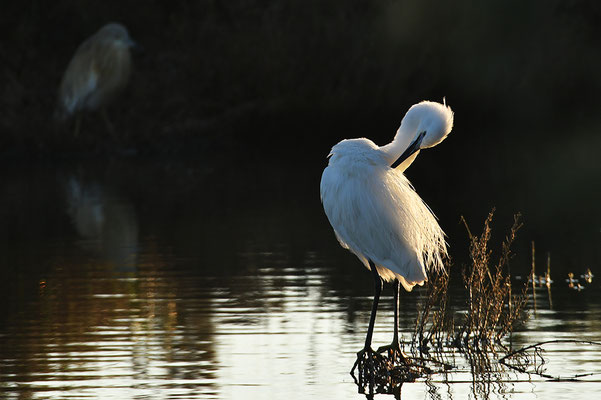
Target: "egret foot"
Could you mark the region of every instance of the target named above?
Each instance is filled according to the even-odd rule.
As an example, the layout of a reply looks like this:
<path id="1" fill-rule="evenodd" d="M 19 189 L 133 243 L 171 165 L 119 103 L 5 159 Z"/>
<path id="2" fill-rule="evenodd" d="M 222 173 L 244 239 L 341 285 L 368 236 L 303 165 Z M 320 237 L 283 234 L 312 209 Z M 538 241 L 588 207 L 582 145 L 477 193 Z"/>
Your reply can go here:
<path id="1" fill-rule="evenodd" d="M 387 376 L 386 362 L 380 354 L 368 347 L 363 349 L 357 353 L 357 358 L 351 370 L 351 374 L 359 386 L 364 388 L 368 384 L 372 393 L 375 386 L 378 385 L 382 376 Z M 357 375 L 355 375 L 355 370 L 357 370 Z"/>
<path id="2" fill-rule="evenodd" d="M 410 364 L 410 360 L 408 356 L 401 350 L 398 340 L 394 340 L 390 345 L 383 346 L 377 349 L 377 353 L 387 353 L 387 360 L 391 368 L 398 364 L 402 364 L 405 365 Z"/>

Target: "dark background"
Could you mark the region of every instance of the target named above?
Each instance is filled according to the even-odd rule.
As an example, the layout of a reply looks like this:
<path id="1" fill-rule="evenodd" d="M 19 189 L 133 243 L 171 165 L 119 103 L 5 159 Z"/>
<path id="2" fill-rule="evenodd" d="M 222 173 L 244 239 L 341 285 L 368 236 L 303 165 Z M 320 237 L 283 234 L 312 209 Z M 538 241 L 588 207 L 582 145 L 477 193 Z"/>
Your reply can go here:
<path id="1" fill-rule="evenodd" d="M 343 138 L 365 136 L 382 145 L 390 141 L 406 110 L 421 99 L 446 100 L 456 113 L 453 133 L 440 147 L 423 153 L 407 173 L 419 192 L 436 212 L 450 237 L 466 236 L 458 215 L 477 226 L 494 205 L 505 230 L 514 212 L 524 213 L 521 254 L 528 254 L 531 239 L 543 252 L 561 250 L 564 261 L 578 266 L 600 259 L 601 219 L 600 106 L 601 66 L 601 4 L 595 1 L 503 1 L 473 2 L 329 0 L 277 1 L 253 0 L 159 1 L 32 1 L 3 3 L 0 18 L 0 159 L 6 163 L 55 163 L 61 160 L 134 156 L 150 159 L 195 159 L 219 167 L 248 168 L 267 159 L 284 172 L 305 171 L 317 197 L 319 177 L 330 147 Z M 134 55 L 135 70 L 129 86 L 108 112 L 121 138 L 110 138 L 98 114 L 86 115 L 80 135 L 74 138 L 70 127 L 57 125 L 51 120 L 61 75 L 78 45 L 109 21 L 122 22 L 145 51 Z M 273 190 L 273 186 L 242 184 L 241 197 L 258 190 Z"/>
<path id="2" fill-rule="evenodd" d="M 457 114 L 457 130 L 481 131 L 469 141 L 474 144 L 501 142 L 485 133 L 494 127 L 506 128 L 503 142 L 550 140 L 542 128 L 572 127 L 597 117 L 601 79 L 601 5 L 594 1 L 505 1 L 473 2 L 328 0 L 278 1 L 220 1 L 32 1 L 3 3 L 1 45 L 2 110 L 3 152 L 15 147 L 23 152 L 64 145 L 71 137 L 50 140 L 47 133 L 61 75 L 78 45 L 107 22 L 118 21 L 127 26 L 132 37 L 146 49 L 135 57 L 135 71 L 130 87 L 110 115 L 119 129 L 139 151 L 155 151 L 212 131 L 216 118 L 226 125 L 243 121 L 252 124 L 252 132 L 236 127 L 236 141 L 262 139 L 270 133 L 270 126 L 263 126 L 264 117 L 281 116 L 293 127 L 311 123 L 332 128 L 328 137 L 314 137 L 305 132 L 302 138 L 280 135 L 269 144 L 273 147 L 299 142 L 322 153 L 348 129 L 359 131 L 380 142 L 388 140 L 408 106 L 422 99 L 447 99 Z M 105 127 L 92 122 L 85 129 L 101 134 Z M 541 137 L 521 137 L 525 128 Z"/>

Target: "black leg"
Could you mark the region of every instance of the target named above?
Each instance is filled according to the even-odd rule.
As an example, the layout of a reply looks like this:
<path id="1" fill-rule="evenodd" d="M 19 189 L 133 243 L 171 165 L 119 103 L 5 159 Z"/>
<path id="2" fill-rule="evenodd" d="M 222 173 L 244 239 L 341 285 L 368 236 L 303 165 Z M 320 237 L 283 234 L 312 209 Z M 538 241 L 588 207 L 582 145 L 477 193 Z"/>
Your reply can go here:
<path id="1" fill-rule="evenodd" d="M 116 137 L 116 133 L 114 128 L 110 120 L 109 120 L 106 108 L 102 107 L 100 111 L 102 117 L 106 126 L 107 131 L 108 131 L 111 136 Z"/>
<path id="2" fill-rule="evenodd" d="M 75 122 L 74 133 L 74 137 L 77 137 L 79 133 L 81 124 L 82 117 L 81 113 L 77 113 L 75 116 Z"/>
<path id="3" fill-rule="evenodd" d="M 369 325 L 364 348 L 357 353 L 357 359 L 351 370 L 351 374 L 360 388 L 364 389 L 368 384 L 370 395 L 373 395 L 374 388 L 376 384 L 376 378 L 380 376 L 383 370 L 382 358 L 381 355 L 371 349 L 371 345 L 376 316 L 380 296 L 382 289 L 382 280 L 377 271 L 376 267 L 373 262 L 369 261 L 370 268 L 372 272 L 372 276 L 374 281 L 374 287 L 375 291 Z M 358 381 L 355 375 L 355 369 L 358 373 Z"/>
<path id="4" fill-rule="evenodd" d="M 399 339 L 398 331 L 399 321 L 399 298 L 400 282 L 399 280 L 395 280 L 393 290 L 394 288 L 394 334 L 393 341 L 394 343 L 398 343 Z"/>
<path id="5" fill-rule="evenodd" d="M 390 345 L 380 347 L 377 351 L 379 353 L 387 353 L 389 359 L 393 365 L 398 362 L 407 362 L 407 357 L 403 353 L 400 347 L 399 336 L 399 301 L 400 281 L 395 279 L 394 287 L 394 334 L 393 339 Z"/>
<path id="6" fill-rule="evenodd" d="M 365 343 L 365 349 L 370 349 L 371 345 L 377 310 L 377 309 L 382 288 L 382 281 L 373 262 L 372 263 L 370 259 L 369 263 L 374 281 L 374 288 L 375 292 L 374 297 L 368 330 Z"/>

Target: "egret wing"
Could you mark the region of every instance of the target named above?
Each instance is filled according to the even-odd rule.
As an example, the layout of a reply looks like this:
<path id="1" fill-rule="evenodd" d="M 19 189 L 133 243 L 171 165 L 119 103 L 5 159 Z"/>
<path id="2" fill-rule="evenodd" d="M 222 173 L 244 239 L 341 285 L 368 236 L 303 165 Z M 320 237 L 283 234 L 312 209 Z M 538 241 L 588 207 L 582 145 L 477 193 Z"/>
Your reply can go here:
<path id="1" fill-rule="evenodd" d="M 407 281 L 405 287 L 422 283 L 426 278 L 425 266 L 429 264 L 441 265 L 439 251 L 444 248 L 444 235 L 431 212 L 415 191 L 407 179 L 399 171 L 372 165 L 361 168 L 361 173 L 350 174 L 337 168 L 326 168 L 322 180 L 322 199 L 326 213 L 342 245 L 354 253 L 368 266 L 367 259 L 371 260 L 379 267 L 387 268 L 392 274 L 387 274 L 379 268 L 382 278 L 389 280 L 401 276 Z"/>

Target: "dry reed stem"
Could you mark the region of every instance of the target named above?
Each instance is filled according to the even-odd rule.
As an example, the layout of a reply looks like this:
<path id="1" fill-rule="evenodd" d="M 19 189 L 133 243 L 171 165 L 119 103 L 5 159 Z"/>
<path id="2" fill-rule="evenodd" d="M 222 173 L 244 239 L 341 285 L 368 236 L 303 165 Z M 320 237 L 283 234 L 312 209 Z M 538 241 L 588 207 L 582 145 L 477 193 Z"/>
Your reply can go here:
<path id="1" fill-rule="evenodd" d="M 521 225 L 519 214 L 514 216 L 513 224 L 502 244 L 502 248 L 497 263 L 491 266 L 491 251 L 488 246 L 491 235 L 491 225 L 494 209 L 485 220 L 481 236 L 473 236 L 464 218 L 470 239 L 470 264 L 462 271 L 463 281 L 468 296 L 466 316 L 457 323 L 454 319 L 449 300 L 449 283 L 451 276 L 446 270 L 433 275 L 428 285 L 425 301 L 419 308 L 412 336 L 412 357 L 404 361 L 388 359 L 386 355 L 368 356 L 364 359 L 358 359 L 351 373 L 361 393 L 396 393 L 403 383 L 436 373 L 443 373 L 455 368 L 455 364 L 446 360 L 449 356 L 448 348 L 457 348 L 465 354 L 474 373 L 489 372 L 491 366 L 490 353 L 494 354 L 499 346 L 505 350 L 500 341 L 512 331 L 516 322 L 524 319 L 523 311 L 527 301 L 527 284 L 518 295 L 513 295 L 510 280 L 509 262 L 511 257 L 511 246 Z M 445 263 L 449 268 L 451 262 L 447 259 Z"/>
<path id="2" fill-rule="evenodd" d="M 512 292 L 510 277 L 509 264 L 512 254 L 510 248 L 515 239 L 517 232 L 522 225 L 519 221 L 520 215 L 515 215 L 513 224 L 509 233 L 505 238 L 498 261 L 491 270 L 491 260 L 492 252 L 489 248 L 489 243 L 491 236 L 491 223 L 494 212 L 494 208 L 485 220 L 483 230 L 480 236 L 471 235 L 470 246 L 470 264 L 463 272 L 464 286 L 468 293 L 467 314 L 454 341 L 458 348 L 469 351 L 494 351 L 504 336 L 513 330 L 515 322 L 522 318 L 522 311 L 528 299 L 525 291 L 516 296 Z"/>
<path id="3" fill-rule="evenodd" d="M 512 255 L 511 247 L 521 226 L 519 214 L 515 215 L 512 227 L 503 241 L 499 259 L 493 266 L 491 261 L 492 251 L 488 248 L 492 232 L 490 227 L 494 212 L 494 208 L 486 218 L 481 236 L 473 235 L 465 219 L 462 217 L 470 239 L 470 264 L 464 269 L 462 274 L 465 288 L 467 292 L 467 311 L 464 318 L 457 324 L 450 309 L 448 289 L 450 277 L 446 272 L 434 276 L 429 285 L 425 302 L 418 311 L 412 339 L 414 354 L 419 353 L 421 357 L 434 345 L 438 350 L 447 344 L 468 352 L 494 351 L 496 347 L 507 334 L 513 331 L 516 322 L 524 319 L 523 311 L 527 300 L 526 286 L 517 296 L 512 291 L 509 264 Z"/>

